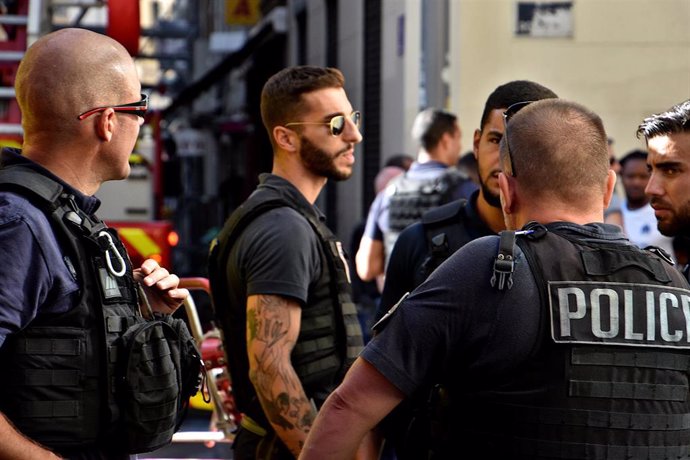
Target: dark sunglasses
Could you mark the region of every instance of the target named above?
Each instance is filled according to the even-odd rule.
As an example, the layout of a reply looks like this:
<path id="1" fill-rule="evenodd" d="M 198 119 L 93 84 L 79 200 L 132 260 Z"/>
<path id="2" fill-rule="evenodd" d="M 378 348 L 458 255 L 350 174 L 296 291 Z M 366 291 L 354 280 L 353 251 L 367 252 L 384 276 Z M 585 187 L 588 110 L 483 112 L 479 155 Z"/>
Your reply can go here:
<path id="1" fill-rule="evenodd" d="M 82 113 L 78 117 L 79 120 L 83 120 L 88 117 L 96 113 L 104 111 L 108 109 L 112 109 L 117 112 L 125 112 L 144 118 L 148 108 L 148 95 L 144 94 L 141 94 L 142 99 L 139 101 L 131 103 L 119 105 L 107 106 L 94 108 Z"/>
<path id="2" fill-rule="evenodd" d="M 525 107 L 535 101 L 523 101 L 511 105 L 507 108 L 503 114 L 504 124 L 504 135 L 506 143 L 506 148 L 508 153 L 510 168 L 511 170 L 510 175 L 516 178 L 516 172 L 511 149 L 509 145 L 508 124 L 511 118 L 518 112 Z"/>
<path id="3" fill-rule="evenodd" d="M 293 125 L 329 125 L 331 135 L 336 136 L 341 135 L 345 127 L 347 117 L 344 115 L 338 115 L 333 117 L 327 122 L 291 122 L 284 125 L 286 127 Z M 354 125 L 359 129 L 361 122 L 361 112 L 357 111 L 353 111 L 349 116 L 349 118 Z"/>

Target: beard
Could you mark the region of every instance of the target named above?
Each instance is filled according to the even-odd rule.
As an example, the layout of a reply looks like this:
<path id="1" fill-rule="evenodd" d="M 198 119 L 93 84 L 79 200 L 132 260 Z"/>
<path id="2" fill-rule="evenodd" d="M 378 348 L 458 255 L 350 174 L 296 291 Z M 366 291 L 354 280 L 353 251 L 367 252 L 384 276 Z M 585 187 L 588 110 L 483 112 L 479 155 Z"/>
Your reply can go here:
<path id="1" fill-rule="evenodd" d="M 495 193 L 492 189 L 488 187 L 485 180 L 482 177 L 482 175 L 479 175 L 479 183 L 481 190 L 481 192 L 486 202 L 493 207 L 501 209 L 500 193 Z"/>
<path id="2" fill-rule="evenodd" d="M 301 147 L 300 154 L 304 166 L 312 173 L 319 176 L 336 181 L 342 181 L 348 179 L 353 173 L 352 167 L 346 170 L 339 170 L 335 163 L 335 159 L 340 155 L 350 150 L 351 146 L 335 153 L 331 154 L 319 148 L 305 137 L 301 135 L 300 140 Z"/>
<path id="3" fill-rule="evenodd" d="M 657 220 L 657 226 L 659 231 L 666 236 L 690 235 L 690 202 L 686 202 L 676 211 L 672 215 L 661 220 Z M 651 204 L 653 205 L 656 201 L 652 197 Z"/>

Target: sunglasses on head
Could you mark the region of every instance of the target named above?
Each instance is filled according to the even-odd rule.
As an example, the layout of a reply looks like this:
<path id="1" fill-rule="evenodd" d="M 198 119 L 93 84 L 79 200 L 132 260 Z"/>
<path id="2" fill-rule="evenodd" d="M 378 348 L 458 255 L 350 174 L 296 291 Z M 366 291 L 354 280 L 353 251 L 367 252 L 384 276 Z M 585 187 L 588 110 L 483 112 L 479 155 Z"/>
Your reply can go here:
<path id="1" fill-rule="evenodd" d="M 293 125 L 329 125 L 331 135 L 336 136 L 341 135 L 344 130 L 346 123 L 346 118 L 349 118 L 354 125 L 359 129 L 361 122 L 361 112 L 357 111 L 353 111 L 349 116 L 341 115 L 334 116 L 327 122 L 291 122 L 284 125 L 286 127 Z"/>
<path id="2" fill-rule="evenodd" d="M 100 107 L 94 108 L 82 113 L 78 117 L 79 120 L 83 120 L 88 117 L 96 113 L 104 111 L 108 109 L 112 109 L 116 112 L 125 112 L 144 118 L 148 108 L 148 95 L 144 94 L 141 94 L 142 100 L 135 102 L 126 104 Z"/>
<path id="3" fill-rule="evenodd" d="M 525 107 L 535 101 L 523 101 L 511 105 L 505 110 L 503 114 L 504 126 L 504 134 L 509 161 L 510 170 L 511 170 L 509 174 L 516 178 L 516 172 L 512 154 L 509 144 L 508 125 L 511 118 L 518 112 Z"/>

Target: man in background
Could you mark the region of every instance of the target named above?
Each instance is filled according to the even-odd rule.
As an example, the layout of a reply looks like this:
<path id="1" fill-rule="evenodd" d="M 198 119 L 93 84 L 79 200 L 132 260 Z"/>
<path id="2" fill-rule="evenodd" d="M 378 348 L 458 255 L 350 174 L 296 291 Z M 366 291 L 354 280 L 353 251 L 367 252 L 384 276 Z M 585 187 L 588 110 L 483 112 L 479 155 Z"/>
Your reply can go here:
<path id="1" fill-rule="evenodd" d="M 657 228 L 654 210 L 650 204 L 650 196 L 644 193 L 650 178 L 650 172 L 647 165 L 647 152 L 640 150 L 632 150 L 621 159 L 621 169 L 620 176 L 622 180 L 625 196 L 621 207 L 624 230 L 631 242 L 641 248 L 645 248 L 649 246 L 655 246 L 660 248 L 673 258 L 673 245 L 672 238 L 663 235 Z"/>
<path id="2" fill-rule="evenodd" d="M 377 195 L 369 210 L 366 226 L 356 257 L 357 272 L 362 280 L 369 281 L 383 274 L 386 264 L 399 233 L 410 224 L 418 220 L 426 210 L 459 198 L 467 198 L 476 187 L 470 179 L 455 168 L 461 151 L 461 134 L 456 115 L 446 111 L 430 108 L 419 113 L 414 122 L 412 130 L 412 138 L 420 145 L 416 160 L 405 174 L 396 178 L 381 192 Z"/>

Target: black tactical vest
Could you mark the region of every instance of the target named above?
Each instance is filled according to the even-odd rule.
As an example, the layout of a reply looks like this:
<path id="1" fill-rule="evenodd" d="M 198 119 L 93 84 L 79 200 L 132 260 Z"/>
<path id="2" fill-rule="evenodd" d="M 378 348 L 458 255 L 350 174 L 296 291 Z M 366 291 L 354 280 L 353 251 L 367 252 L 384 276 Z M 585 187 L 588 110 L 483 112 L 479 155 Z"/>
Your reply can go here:
<path id="1" fill-rule="evenodd" d="M 291 361 L 308 397 L 313 398 L 319 407 L 328 395 L 339 383 L 344 373 L 362 349 L 362 333 L 351 297 L 349 278 L 340 243 L 324 223 L 317 218 L 311 208 L 304 208 L 284 197 L 278 189 L 263 183 L 230 217 L 212 245 L 209 258 L 209 275 L 215 312 L 230 350 L 246 350 L 246 300 L 237 306 L 228 294 L 227 261 L 233 245 L 244 229 L 260 214 L 279 207 L 289 207 L 298 211 L 309 223 L 316 233 L 321 244 L 321 264 L 324 272 L 313 296 L 324 300 L 317 303 L 309 303 L 302 308 L 300 334 L 291 356 Z M 232 378 L 234 395 L 240 411 L 246 413 L 266 429 L 269 425 L 260 407 L 254 390 L 248 378 L 248 364 L 245 353 L 228 353 L 229 368 Z"/>
<path id="2" fill-rule="evenodd" d="M 78 304 L 68 312 L 57 314 L 39 314 L 26 329 L 8 337 L 0 350 L 0 362 L 4 376 L 0 381 L 0 409 L 23 434 L 66 456 L 79 451 L 98 449 L 111 453 L 134 453 L 150 451 L 168 443 L 177 427 L 178 412 L 189 396 L 179 368 L 179 359 L 196 358 L 198 376 L 200 357 L 179 346 L 180 320 L 168 319 L 145 322 L 138 311 L 138 295 L 126 251 L 115 231 L 93 216 L 87 216 L 57 182 L 20 165 L 0 168 L 0 189 L 13 191 L 28 198 L 47 214 L 65 254 L 65 261 L 82 287 Z"/>
<path id="3" fill-rule="evenodd" d="M 465 174 L 455 168 L 448 168 L 444 173 L 434 179 L 416 179 L 410 178 L 408 173 L 403 174 L 391 180 L 390 184 L 385 188 L 385 193 L 390 194 L 390 199 L 388 211 L 389 215 L 389 230 L 384 236 L 384 242 L 386 254 L 390 254 L 400 232 L 413 223 L 419 221 L 424 213 L 431 209 L 449 202 L 453 199 L 453 194 L 460 183 L 469 180 Z"/>
<path id="4" fill-rule="evenodd" d="M 415 285 L 420 284 L 444 261 L 460 248 L 475 238 L 468 232 L 468 227 L 472 225 L 467 214 L 468 201 L 463 199 L 455 201 L 431 210 L 424 214 L 421 221 L 424 228 L 429 253 L 421 268 L 421 281 Z"/>
<path id="5" fill-rule="evenodd" d="M 540 342 L 535 347 L 532 357 L 505 382 L 465 383 L 461 398 L 456 399 L 450 391 L 450 413 L 463 414 L 463 421 L 444 434 L 455 446 L 469 443 L 486 458 L 545 459 L 690 459 L 690 290 L 682 275 L 661 257 L 630 245 L 619 245 L 559 232 L 558 227 L 530 224 L 526 228 L 531 234 L 518 236 L 517 240 L 541 289 L 542 317 L 534 320 L 540 322 Z M 450 451 L 441 448 L 433 458 L 445 458 Z M 497 262 L 513 261 L 503 250 Z M 503 289 L 510 287 L 509 276 L 501 284 Z M 507 266 L 499 262 L 495 267 Z"/>

